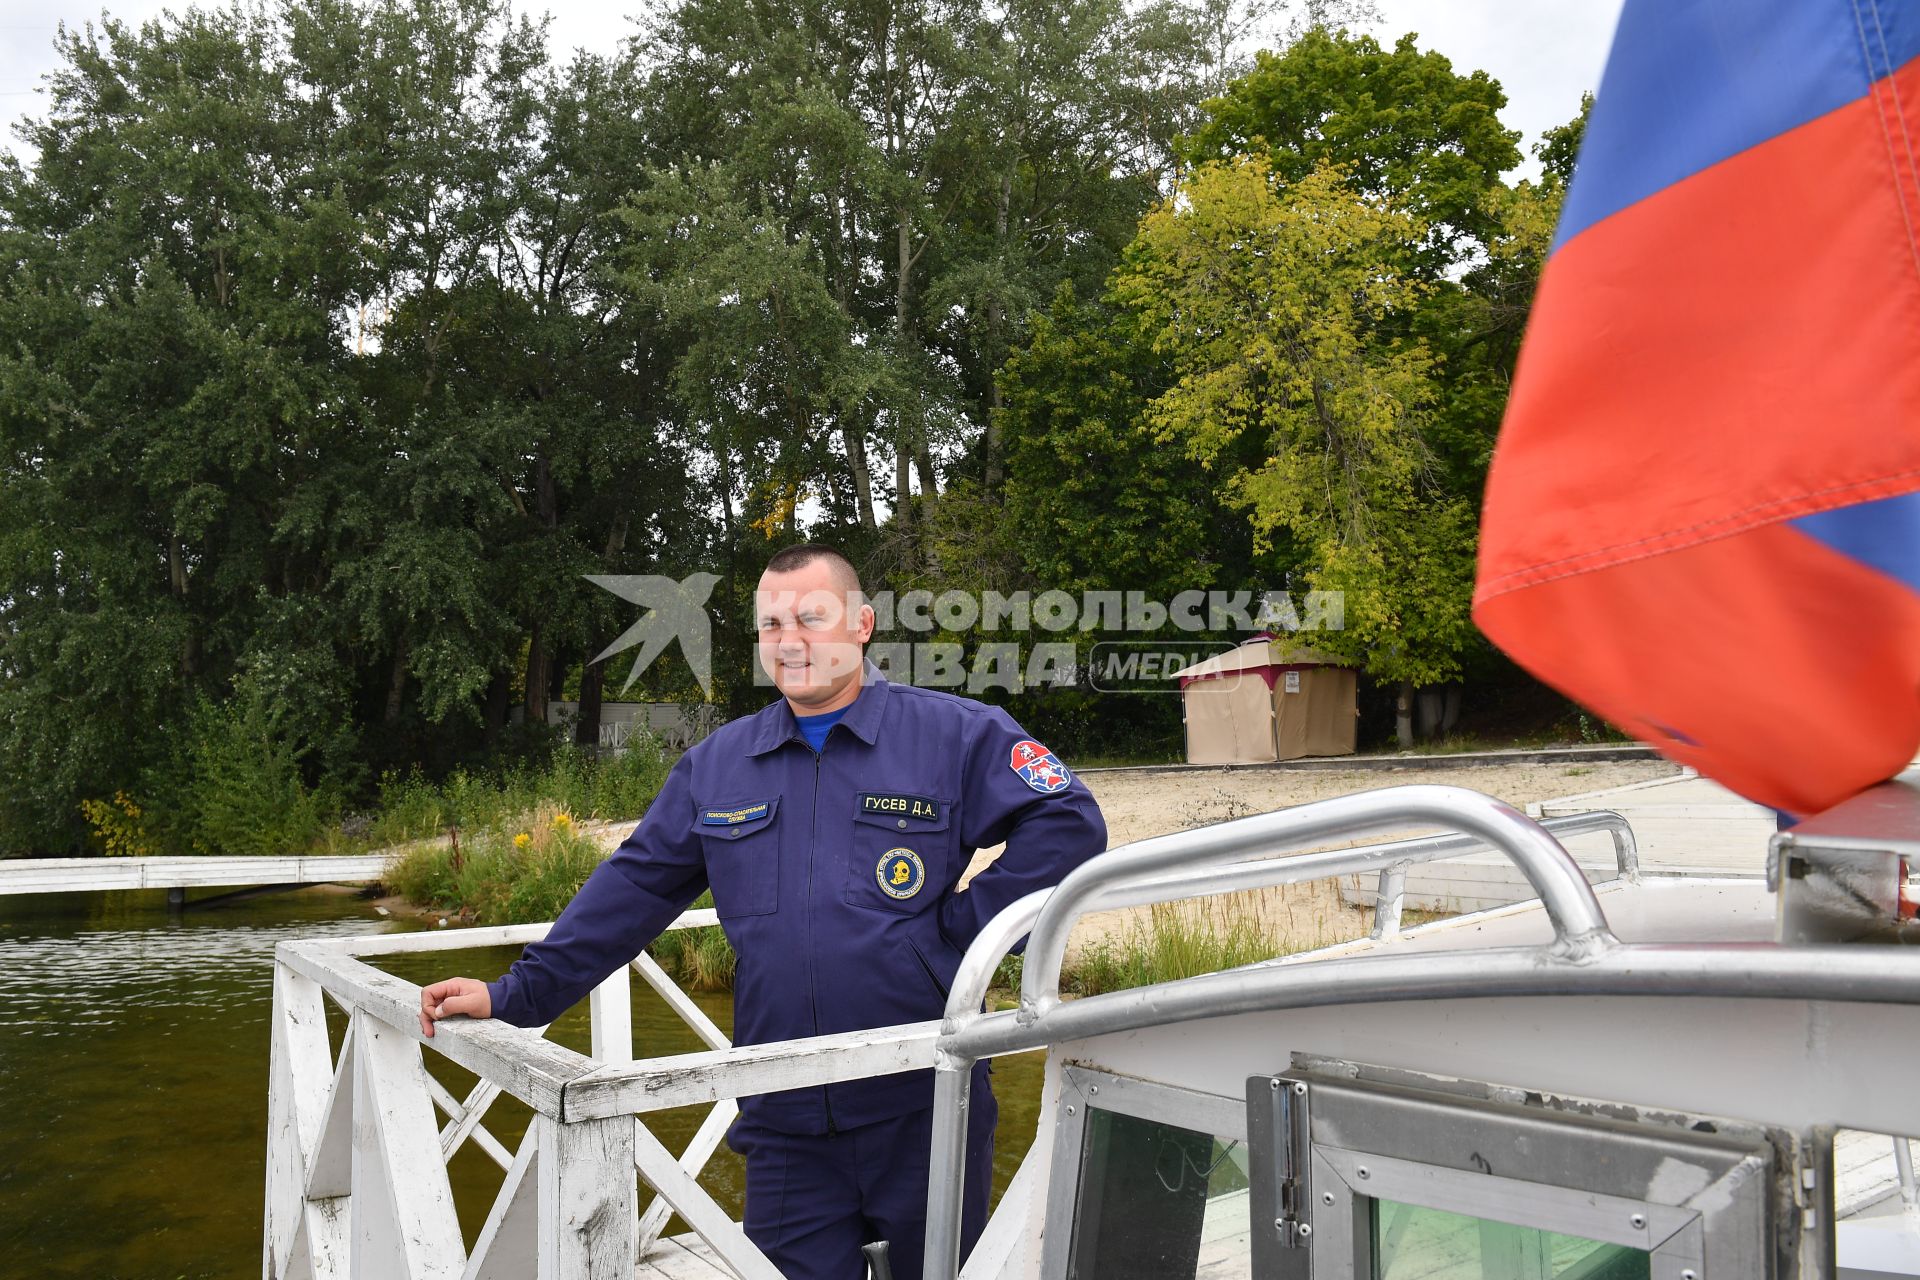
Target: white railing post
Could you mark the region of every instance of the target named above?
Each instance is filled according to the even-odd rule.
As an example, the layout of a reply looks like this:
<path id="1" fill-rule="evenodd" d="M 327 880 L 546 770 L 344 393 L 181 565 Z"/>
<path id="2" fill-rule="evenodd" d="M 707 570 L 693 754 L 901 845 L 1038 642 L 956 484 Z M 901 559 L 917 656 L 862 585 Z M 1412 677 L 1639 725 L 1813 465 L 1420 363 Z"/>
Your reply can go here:
<path id="1" fill-rule="evenodd" d="M 630 1117 L 562 1123 L 545 1116 L 533 1118 L 539 1141 L 536 1169 L 538 1195 L 537 1264 L 535 1273 L 539 1280 L 633 1280 L 637 1267 L 637 1186 L 635 1174 L 634 1123 Z"/>
<path id="2" fill-rule="evenodd" d="M 308 1197 L 310 1173 L 320 1143 L 334 1069 L 319 985 L 276 964 L 273 981 L 270 1044 L 269 1119 L 261 1275 L 268 1280 L 301 1273 L 322 1280 L 335 1276 L 344 1257 L 345 1196 Z"/>
<path id="3" fill-rule="evenodd" d="M 590 993 L 591 1057 L 605 1065 L 625 1065 L 633 1060 L 629 966 L 621 965 Z"/>
<path id="4" fill-rule="evenodd" d="M 457 1280 L 465 1270 L 466 1257 L 445 1165 L 440 1158 L 439 1131 L 417 1042 L 363 1011 L 353 1014 L 354 1060 L 351 1172 L 352 1198 L 350 1258 L 352 1280 Z"/>

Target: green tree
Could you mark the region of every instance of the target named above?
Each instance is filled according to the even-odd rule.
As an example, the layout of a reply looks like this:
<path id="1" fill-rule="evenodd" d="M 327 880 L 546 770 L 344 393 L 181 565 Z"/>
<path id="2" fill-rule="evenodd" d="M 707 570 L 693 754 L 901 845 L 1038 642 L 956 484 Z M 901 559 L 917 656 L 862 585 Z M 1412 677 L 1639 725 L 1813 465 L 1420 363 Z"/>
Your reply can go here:
<path id="1" fill-rule="evenodd" d="M 1136 313 L 1176 377 L 1145 415 L 1157 433 L 1209 467 L 1251 439 L 1260 459 L 1222 475 L 1229 495 L 1246 508 L 1261 540 L 1284 530 L 1299 551 L 1306 586 L 1346 593 L 1346 630 L 1316 637 L 1316 644 L 1357 659 L 1374 677 L 1402 685 L 1404 706 L 1413 687 L 1455 677 L 1468 636 L 1473 529 L 1467 508 L 1438 487 L 1420 425 L 1434 398 L 1433 360 L 1421 342 L 1393 337 L 1394 319 L 1417 305 L 1425 286 L 1397 264 L 1423 230 L 1411 218 L 1350 187 L 1339 170 L 1324 166 L 1295 182 L 1279 179 L 1263 156 L 1199 165 L 1172 199 L 1149 213 L 1114 285 L 1115 296 Z"/>
<path id="2" fill-rule="evenodd" d="M 351 397 L 330 311 L 351 285 L 349 268 L 317 248 L 338 229 L 327 210 L 298 202 L 274 176 L 302 167 L 297 140 L 276 108 L 287 94 L 275 27 L 256 11 L 169 18 L 137 30 L 112 21 L 63 35 L 46 118 L 24 127 L 39 156 L 31 172 L 11 158 L 0 172 L 0 255 L 7 267 L 0 303 L 0 452 L 9 460 L 0 478 L 0 569 L 7 587 L 1 613 L 0 761 L 14 780 L 0 795 L 0 841 L 11 848 L 66 849 L 79 843 L 78 800 L 129 786 L 155 753 L 161 728 L 184 713 L 196 691 L 224 684 L 259 631 L 262 587 L 297 590 L 302 579 L 273 546 L 287 476 L 311 465 L 329 430 L 323 406 Z M 317 702 L 339 688 L 323 682 L 312 689 Z"/>
<path id="3" fill-rule="evenodd" d="M 1424 229 L 1410 262 L 1421 274 L 1434 279 L 1493 237 L 1498 222 L 1488 198 L 1500 188 L 1500 175 L 1518 163 L 1517 136 L 1497 119 L 1507 100 L 1498 83 L 1480 70 L 1462 76 L 1441 53 L 1419 50 L 1411 33 L 1387 51 L 1369 36 L 1313 28 L 1280 53 L 1260 52 L 1251 71 L 1205 105 L 1209 120 L 1182 143 L 1183 156 L 1192 164 L 1240 155 L 1263 154 L 1282 181 L 1298 182 L 1326 162 L 1340 166 L 1356 190 L 1414 218 Z"/>
<path id="4" fill-rule="evenodd" d="M 1064 286 L 1047 313 L 1035 319 L 1029 341 L 1009 359 L 1000 376 L 1009 468 L 1003 519 L 991 536 L 1012 543 L 1018 584 L 1072 591 L 1131 589 L 1163 602 L 1179 592 L 1240 583 L 1251 567 L 1245 516 L 1223 502 L 1217 471 L 1172 460 L 1147 419 L 1152 405 L 1177 379 L 1177 357 L 1155 350 L 1152 329 L 1135 314 L 1106 302 L 1084 303 Z"/>
<path id="5" fill-rule="evenodd" d="M 0 794 L 0 848 L 73 849 L 84 839 L 77 802 L 154 784 L 154 769 L 195 758 L 168 730 L 191 720 L 217 736 L 222 717 L 190 717 L 203 699 L 223 707 L 242 680 L 273 708 L 276 750 L 254 756 L 330 795 L 348 793 L 387 763 L 448 763 L 485 748 L 517 693 L 535 724 L 568 675 L 630 619 L 582 573 L 690 568 L 710 539 L 696 475 L 664 403 L 659 335 L 606 275 L 624 232 L 610 217 L 647 158 L 639 98 L 646 85 L 630 63 L 584 58 L 557 70 L 546 61 L 543 32 L 484 0 L 297 0 L 272 13 L 252 7 L 68 32 L 44 117 L 24 126 L 38 159 L 0 164 L 0 514 L 0 762 L 21 781 Z"/>
<path id="6" fill-rule="evenodd" d="M 696 0 L 668 10 L 646 41 L 654 76 L 654 135 L 670 156 L 668 185 L 699 181 L 718 218 L 752 228 L 766 250 L 785 240 L 789 298 L 799 297 L 795 269 L 813 273 L 842 316 L 799 307 L 787 337 L 804 385 L 791 398 L 806 409 L 813 448 L 793 447 L 790 409 L 766 419 L 784 441 L 761 445 L 730 429 L 725 467 L 744 503 L 759 451 L 786 459 L 775 492 L 821 497 L 835 526 L 856 528 L 882 564 L 912 565 L 920 515 L 956 472 L 983 477 L 996 492 L 1004 473 L 994 427 L 995 371 L 1021 336 L 1028 315 L 1065 279 L 1096 291 L 1153 193 L 1190 100 L 1173 91 L 1196 53 L 1163 4 L 1134 10 L 1116 0 L 1078 0 L 1066 5 L 1019 4 L 988 11 L 926 0 L 822 0 L 778 9 Z M 725 238 L 710 236 L 660 248 L 678 267 L 722 279 Z M 688 253 L 715 253 L 712 270 L 689 266 Z M 653 209 L 683 197 L 664 192 L 641 201 Z M 882 503 L 892 509 L 890 536 L 879 537 Z M 675 323 L 703 324 L 683 310 Z"/>

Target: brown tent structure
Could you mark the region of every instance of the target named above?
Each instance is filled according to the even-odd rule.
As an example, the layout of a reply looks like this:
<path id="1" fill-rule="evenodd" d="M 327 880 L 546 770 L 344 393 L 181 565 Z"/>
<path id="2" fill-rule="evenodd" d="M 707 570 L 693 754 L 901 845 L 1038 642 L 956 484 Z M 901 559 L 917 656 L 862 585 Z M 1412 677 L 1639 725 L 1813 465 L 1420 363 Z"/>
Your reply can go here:
<path id="1" fill-rule="evenodd" d="M 1282 640 L 1261 635 L 1226 653 L 1183 669 L 1177 676 L 1183 693 L 1188 762 L 1207 764 L 1274 762 L 1308 756 L 1353 754 L 1357 742 L 1357 673 L 1331 656 Z"/>

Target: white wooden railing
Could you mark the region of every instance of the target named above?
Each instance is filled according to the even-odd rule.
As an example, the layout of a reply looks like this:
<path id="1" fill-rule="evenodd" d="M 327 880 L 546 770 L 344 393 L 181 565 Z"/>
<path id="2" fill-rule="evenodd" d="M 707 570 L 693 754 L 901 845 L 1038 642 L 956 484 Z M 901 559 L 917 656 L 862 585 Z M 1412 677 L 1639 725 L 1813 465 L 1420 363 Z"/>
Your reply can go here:
<path id="1" fill-rule="evenodd" d="M 617 971 L 591 998 L 592 1057 L 543 1040 L 541 1032 L 464 1019 L 439 1023 L 431 1040 L 419 1033 L 419 987 L 366 963 L 370 957 L 528 943 L 546 935 L 546 924 L 281 943 L 274 972 L 263 1274 L 268 1280 L 503 1279 L 630 1280 L 675 1212 L 741 1280 L 779 1280 L 779 1274 L 697 1181 L 745 1096 L 933 1066 L 938 1021 L 737 1049 L 651 958 L 641 954 L 631 966 L 709 1048 L 704 1052 L 633 1061 L 629 971 Z M 506 1172 L 470 1255 L 462 1238 L 446 1162 L 471 1141 Z M 645 1124 L 645 1113 L 701 1103 L 712 1107 L 684 1152 L 676 1157 Z M 504 1092 L 530 1107 L 535 1115 L 517 1150 L 509 1150 L 484 1125 L 488 1109 Z M 422 1043 L 479 1077 L 465 1098 L 457 1097 L 426 1072 Z M 346 1033 L 337 1055 L 332 1049 L 323 1004 L 328 998 L 348 1014 Z M 659 1193 L 645 1215 L 639 1214 L 636 1174 Z M 674 929 L 715 924 L 712 911 L 695 911 L 674 922 Z"/>

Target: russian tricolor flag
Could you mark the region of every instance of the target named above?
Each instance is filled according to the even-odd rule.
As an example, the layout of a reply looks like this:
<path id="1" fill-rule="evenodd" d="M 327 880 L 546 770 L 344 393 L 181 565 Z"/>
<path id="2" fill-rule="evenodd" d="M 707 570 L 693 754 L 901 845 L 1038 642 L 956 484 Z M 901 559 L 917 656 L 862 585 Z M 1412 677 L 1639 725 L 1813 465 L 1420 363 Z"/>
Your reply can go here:
<path id="1" fill-rule="evenodd" d="M 1474 617 L 1515 660 L 1603 716 L 1750 798 L 1799 814 L 1813 813 L 1898 772 L 1920 747 L 1920 33 L 1920 0 L 1627 0 L 1534 310 L 1487 488 Z"/>

